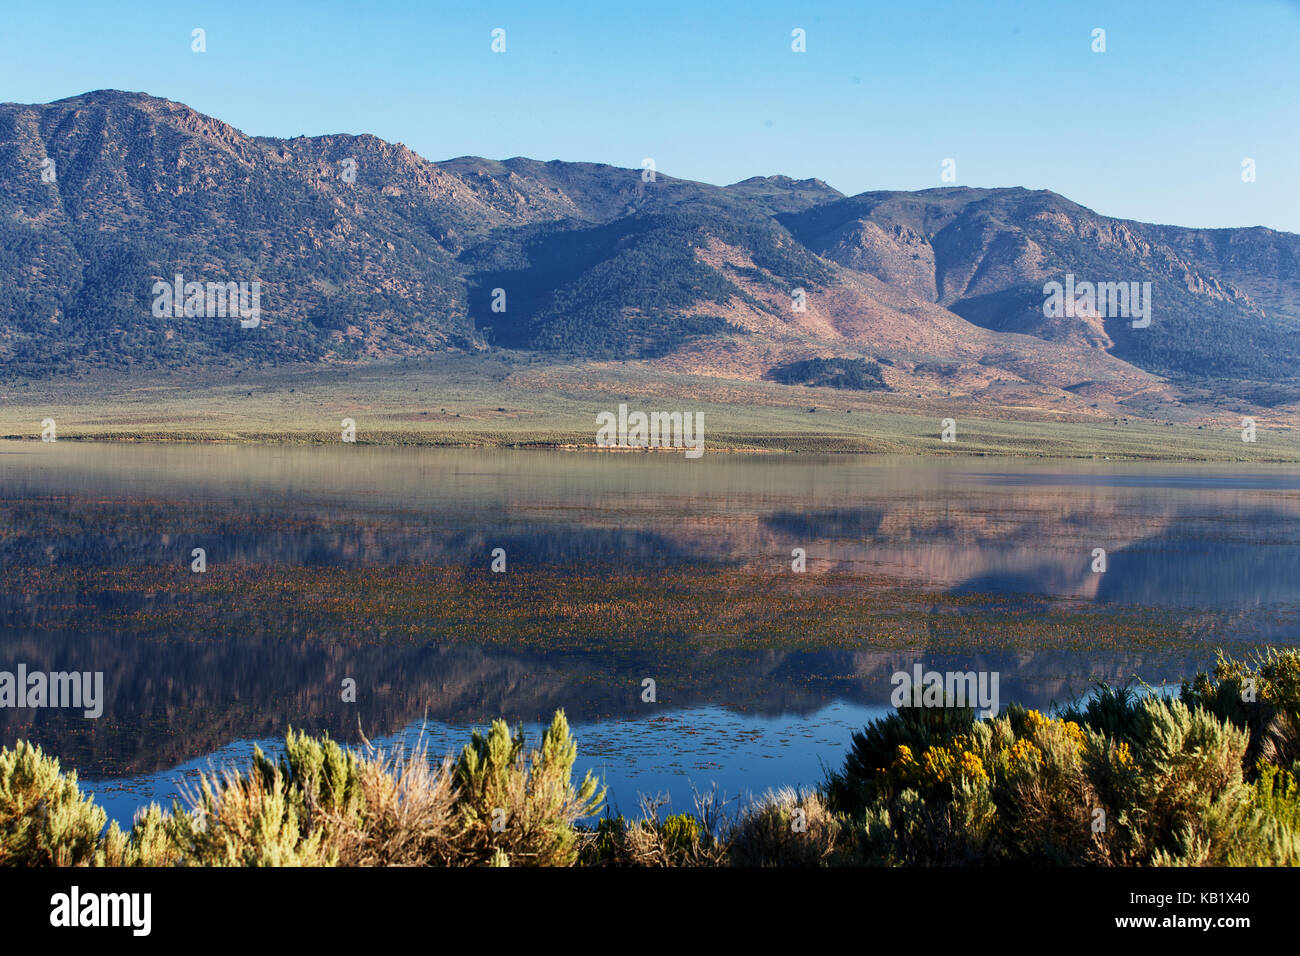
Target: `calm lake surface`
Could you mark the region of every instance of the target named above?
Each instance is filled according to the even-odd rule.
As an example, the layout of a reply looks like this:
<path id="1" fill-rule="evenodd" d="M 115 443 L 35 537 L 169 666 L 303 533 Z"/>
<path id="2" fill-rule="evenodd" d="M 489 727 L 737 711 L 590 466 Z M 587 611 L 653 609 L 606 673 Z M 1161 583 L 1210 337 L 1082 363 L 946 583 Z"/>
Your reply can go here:
<path id="1" fill-rule="evenodd" d="M 1087 692 L 1094 680 L 1172 682 L 1212 663 L 1219 646 L 1236 653 L 1297 640 L 1300 603 L 1300 470 L 1278 466 L 1186 466 L 973 459 L 708 454 L 692 462 L 679 455 L 447 449 L 0 442 L 0 670 L 103 671 L 104 712 L 97 720 L 70 709 L 0 708 L 0 743 L 31 738 L 70 766 L 123 823 L 149 800 L 171 801 L 183 777 L 246 759 L 255 741 L 273 752 L 289 725 L 355 743 L 360 728 L 377 743 L 428 741 L 434 753 L 454 751 L 494 716 L 525 724 L 531 741 L 556 708 L 566 709 L 579 741 L 578 768 L 603 774 L 617 809 L 634 812 L 639 795 L 667 794 L 676 809 L 689 809 L 693 787 L 742 799 L 779 785 L 813 785 L 842 760 L 852 731 L 887 712 L 893 672 L 925 669 L 997 671 L 1001 701 L 1047 707 Z M 493 550 L 504 551 L 506 572 L 492 572 Z M 802 548 L 807 571 L 792 570 L 793 550 Z M 206 571 L 193 571 L 194 549 L 203 548 Z M 355 681 L 356 701 L 343 700 L 345 681 Z M 654 681 L 656 700 L 642 700 L 646 679 Z"/>

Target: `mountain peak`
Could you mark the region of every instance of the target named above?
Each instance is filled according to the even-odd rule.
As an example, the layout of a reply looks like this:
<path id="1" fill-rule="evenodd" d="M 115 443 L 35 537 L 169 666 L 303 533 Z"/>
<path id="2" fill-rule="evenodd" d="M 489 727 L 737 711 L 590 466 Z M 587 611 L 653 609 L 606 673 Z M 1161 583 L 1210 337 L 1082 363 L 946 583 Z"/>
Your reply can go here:
<path id="1" fill-rule="evenodd" d="M 726 192 L 756 202 L 771 214 L 801 212 L 813 206 L 843 198 L 843 194 L 820 179 L 813 178 L 798 180 L 788 176 L 778 174 L 769 176 L 755 176 L 725 187 Z"/>
<path id="2" fill-rule="evenodd" d="M 68 97 L 51 102 L 48 106 L 55 107 L 62 106 L 107 107 L 128 106 L 152 112 L 159 111 L 180 111 L 201 115 L 198 111 L 181 103 L 140 91 L 127 91 L 112 89 L 100 89 Z"/>
<path id="3" fill-rule="evenodd" d="M 802 188 L 817 189 L 843 195 L 823 181 L 816 178 L 810 178 L 799 180 L 783 174 L 775 174 L 767 176 L 755 176 L 732 184 L 726 188 L 745 186 L 753 186 L 765 184 L 769 184 L 786 188 Z"/>

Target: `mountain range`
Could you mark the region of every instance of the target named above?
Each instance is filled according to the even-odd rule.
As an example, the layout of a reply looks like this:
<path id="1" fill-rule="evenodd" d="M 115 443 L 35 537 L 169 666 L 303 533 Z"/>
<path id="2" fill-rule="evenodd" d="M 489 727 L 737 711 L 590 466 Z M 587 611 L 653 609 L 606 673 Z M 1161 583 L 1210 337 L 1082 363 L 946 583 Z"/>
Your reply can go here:
<path id="1" fill-rule="evenodd" d="M 1145 401 L 1274 408 L 1300 400 L 1300 236 L 1263 228 L 1197 229 L 1110 219 L 1049 191 L 955 187 L 844 195 L 820 180 L 762 176 L 722 187 L 600 164 L 464 157 L 435 163 L 371 135 L 257 138 L 175 102 L 138 93 L 97 91 L 43 105 L 0 104 L 0 377 L 101 376 L 115 372 L 299 363 L 348 364 L 451 352 L 528 352 L 593 363 L 623 361 L 716 378 L 961 395 L 998 405 L 1108 411 Z M 252 329 L 229 317 L 156 315 L 156 285 L 179 277 L 200 283 L 259 282 L 261 320 Z M 1102 296 L 1049 316 L 1046 286 L 1113 283 L 1150 292 L 1146 327 Z"/>

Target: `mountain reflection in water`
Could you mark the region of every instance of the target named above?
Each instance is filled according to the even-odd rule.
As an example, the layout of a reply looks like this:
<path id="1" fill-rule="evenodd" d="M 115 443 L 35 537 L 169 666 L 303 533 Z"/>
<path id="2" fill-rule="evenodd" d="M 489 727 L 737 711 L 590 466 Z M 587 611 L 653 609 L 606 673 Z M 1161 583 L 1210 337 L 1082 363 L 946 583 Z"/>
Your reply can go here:
<path id="1" fill-rule="evenodd" d="M 141 800 L 174 792 L 177 769 L 246 754 L 252 740 L 278 740 L 289 726 L 348 739 L 406 740 L 423 727 L 436 752 L 460 748 L 472 728 L 499 716 L 535 726 L 563 706 L 581 742 L 579 765 L 604 771 L 623 810 L 633 809 L 637 790 L 666 789 L 677 802 L 715 782 L 733 794 L 819 781 L 821 765 L 839 763 L 851 731 L 887 706 L 891 674 L 919 662 L 938 669 L 999 671 L 1002 699 L 1044 707 L 1088 690 L 1091 680 L 1175 679 L 1212 662 L 1215 647 L 1294 642 L 1300 584 L 1300 476 L 1292 469 L 876 458 L 710 455 L 701 458 L 530 451 L 57 444 L 0 443 L 0 669 L 104 670 L 107 705 L 98 721 L 57 710 L 0 709 L 3 744 L 28 737 L 80 772 L 124 819 Z M 509 556 L 504 577 L 486 570 L 496 547 Z M 807 574 L 791 573 L 791 549 L 806 550 Z M 194 547 L 206 550 L 207 572 L 189 571 Z M 641 701 L 643 678 L 656 680 L 658 701 Z M 1106 573 L 1092 573 L 1093 549 L 1106 549 Z M 342 702 L 343 679 L 356 680 L 357 702 Z"/>

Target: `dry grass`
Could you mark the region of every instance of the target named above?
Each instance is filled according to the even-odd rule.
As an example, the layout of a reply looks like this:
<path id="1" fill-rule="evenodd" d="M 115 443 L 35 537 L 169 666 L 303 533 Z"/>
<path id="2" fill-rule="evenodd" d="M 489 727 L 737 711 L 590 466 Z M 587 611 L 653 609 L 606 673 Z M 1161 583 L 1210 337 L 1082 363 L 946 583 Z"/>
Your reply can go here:
<path id="1" fill-rule="evenodd" d="M 357 775 L 363 811 L 359 814 L 331 807 L 321 808 L 316 822 L 326 834 L 326 841 L 341 866 L 408 866 L 453 865 L 460 857 L 456 841 L 461 829 L 457 823 L 451 758 L 445 756 L 436 766 L 431 762 L 422 738 L 408 753 L 398 750 L 387 754 L 371 747 L 368 757 L 358 763 Z"/>
<path id="2" fill-rule="evenodd" d="M 842 848 L 844 823 L 831 813 L 818 793 L 784 787 L 767 793 L 743 812 L 730 834 L 730 862 L 738 866 L 785 866 L 814 867 L 830 865 Z"/>

